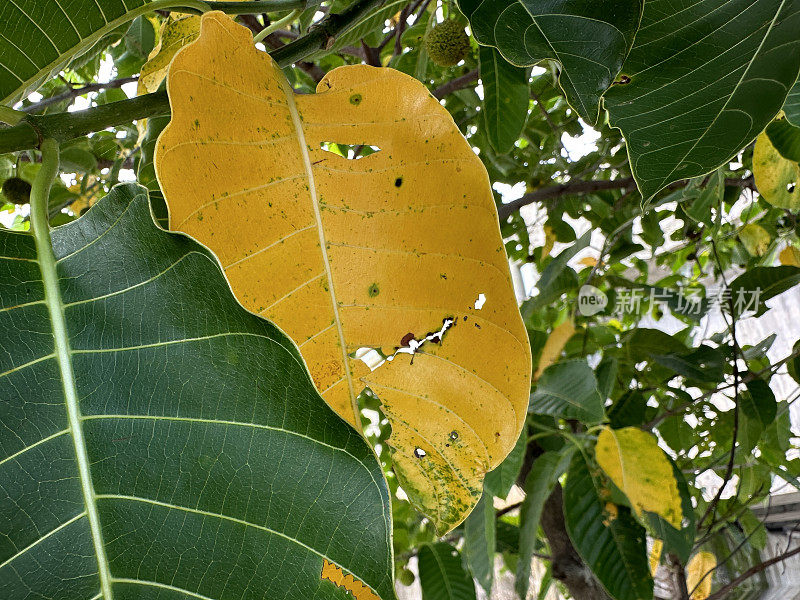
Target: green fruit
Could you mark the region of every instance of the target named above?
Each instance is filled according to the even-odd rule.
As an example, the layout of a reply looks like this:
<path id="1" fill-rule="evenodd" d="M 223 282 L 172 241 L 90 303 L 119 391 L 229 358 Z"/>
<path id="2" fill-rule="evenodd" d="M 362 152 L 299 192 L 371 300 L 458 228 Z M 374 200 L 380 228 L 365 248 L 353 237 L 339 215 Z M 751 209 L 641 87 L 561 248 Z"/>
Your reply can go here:
<path id="1" fill-rule="evenodd" d="M 453 20 L 446 20 L 432 28 L 425 37 L 425 44 L 429 56 L 434 63 L 440 66 L 451 66 L 455 65 L 467 56 L 470 49 L 469 38 L 463 27 Z"/>
<path id="2" fill-rule="evenodd" d="M 26 181 L 17 177 L 12 177 L 4 182 L 2 186 L 2 193 L 9 202 L 16 204 L 25 204 L 29 202 L 31 189 L 31 185 Z"/>
<path id="3" fill-rule="evenodd" d="M 413 584 L 415 580 L 415 576 L 413 572 L 412 572 L 406 568 L 404 568 L 400 571 L 398 579 L 405 586 L 409 586 Z"/>

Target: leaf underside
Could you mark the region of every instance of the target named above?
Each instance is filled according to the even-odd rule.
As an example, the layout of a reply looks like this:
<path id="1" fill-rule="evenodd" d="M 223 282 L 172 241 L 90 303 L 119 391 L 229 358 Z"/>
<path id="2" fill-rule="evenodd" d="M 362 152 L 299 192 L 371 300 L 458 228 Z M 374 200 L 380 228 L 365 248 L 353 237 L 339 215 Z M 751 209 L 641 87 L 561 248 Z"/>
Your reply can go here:
<path id="1" fill-rule="evenodd" d="M 22 0 L 0 2 L 0 103 L 12 104 L 37 88 L 40 84 L 59 71 L 74 57 L 88 50 L 103 37 L 127 21 L 126 13 L 145 4 L 145 0 Z"/>
<path id="2" fill-rule="evenodd" d="M 562 66 L 559 81 L 570 103 L 584 119 L 594 125 L 598 120 L 601 96 L 612 83 L 622 67 L 625 57 L 632 46 L 642 10 L 642 0 L 603 0 L 588 2 L 573 0 L 459 0 L 459 6 L 469 20 L 474 36 L 480 44 L 496 47 L 510 63 L 520 66 L 531 66 L 544 59 L 556 59 Z"/>
<path id="3" fill-rule="evenodd" d="M 780 109 L 797 77 L 800 66 L 800 36 L 800 4 L 794 0 L 647 0 L 641 25 L 623 71 L 630 79 L 629 83 L 612 87 L 604 97 L 612 125 L 621 129 L 627 143 L 632 171 L 643 197 L 647 199 L 672 182 L 705 174 L 726 162 L 759 134 Z"/>
<path id="4" fill-rule="evenodd" d="M 36 598 L 86 600 L 103 597 L 107 600 L 143 598 L 220 600 L 229 598 L 352 599 L 348 591 L 321 576 L 325 560 L 364 583 L 385 600 L 393 599 L 389 497 L 378 463 L 366 442 L 334 414 L 318 396 L 293 344 L 274 326 L 238 306 L 213 258 L 193 240 L 158 229 L 152 219 L 145 188 L 130 184 L 118 186 L 80 219 L 52 232 L 80 414 L 79 426 L 85 445 L 66 417 L 70 402 L 63 390 L 32 236 L 0 231 L 0 455 L 0 597 L 9 600 Z M 99 528 L 90 523 L 86 513 L 99 514 Z"/>
<path id="5" fill-rule="evenodd" d="M 298 345 L 319 391 L 341 416 L 357 423 L 356 397 L 366 385 L 379 396 L 392 427 L 393 465 L 409 497 L 445 531 L 462 522 L 480 496 L 482 475 L 501 462 L 515 444 L 524 421 L 530 376 L 530 349 L 516 304 L 486 171 L 445 110 L 418 81 L 396 71 L 365 66 L 342 67 L 331 72 L 320 82 L 317 94 L 296 96 L 269 56 L 253 47 L 250 32 L 219 12 L 204 15 L 200 38 L 174 57 L 167 80 L 173 119 L 156 144 L 156 172 L 170 210 L 170 225 L 209 246 L 220 259 L 235 294 L 245 307 L 276 322 Z M 380 150 L 352 161 L 324 148 L 328 144 L 378 147 Z M 353 355 L 361 349 L 376 349 L 393 358 L 372 371 Z M 410 339 L 423 344 L 412 355 Z M 482 293 L 486 304 L 475 308 Z"/>

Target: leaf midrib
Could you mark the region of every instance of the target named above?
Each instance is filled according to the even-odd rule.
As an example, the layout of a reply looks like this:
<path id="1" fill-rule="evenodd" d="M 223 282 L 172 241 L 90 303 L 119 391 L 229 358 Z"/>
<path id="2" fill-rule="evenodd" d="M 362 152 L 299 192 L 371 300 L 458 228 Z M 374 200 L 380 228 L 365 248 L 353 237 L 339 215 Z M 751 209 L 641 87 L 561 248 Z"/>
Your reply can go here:
<path id="1" fill-rule="evenodd" d="M 309 195 L 313 209 L 319 239 L 320 251 L 328 283 L 328 293 L 332 305 L 333 315 L 337 328 L 342 359 L 342 365 L 345 372 L 350 397 L 353 423 L 357 424 L 360 422 L 355 390 L 353 383 L 348 361 L 347 350 L 332 274 L 327 248 L 327 243 L 323 226 L 313 170 L 301 118 L 294 99 L 294 93 L 279 67 L 273 63 L 273 67 L 277 72 L 277 77 L 287 101 L 287 107 L 290 113 L 298 141 L 308 184 Z"/>
<path id="2" fill-rule="evenodd" d="M 101 589 L 103 600 L 113 600 L 110 569 L 105 550 L 93 483 L 91 477 L 87 448 L 82 427 L 78 395 L 71 356 L 72 352 L 64 312 L 64 307 L 57 270 L 57 264 L 52 245 L 46 214 L 32 216 L 34 237 L 42 280 L 46 305 L 51 323 L 54 343 L 54 352 L 60 375 L 67 416 L 69 434 L 72 439 L 82 496 L 84 502 L 97 563 Z"/>

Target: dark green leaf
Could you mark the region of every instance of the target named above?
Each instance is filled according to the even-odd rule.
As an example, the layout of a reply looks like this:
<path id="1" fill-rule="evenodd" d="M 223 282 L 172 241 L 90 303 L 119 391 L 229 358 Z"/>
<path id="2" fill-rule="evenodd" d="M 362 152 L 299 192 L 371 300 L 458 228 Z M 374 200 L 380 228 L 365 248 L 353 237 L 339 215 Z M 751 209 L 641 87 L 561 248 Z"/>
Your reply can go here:
<path id="1" fill-rule="evenodd" d="M 448 543 L 441 542 L 421 546 L 418 556 L 419 575 L 423 600 L 475 600 L 476 596 L 474 584 L 468 572 L 464 570 L 458 551 Z"/>
<path id="2" fill-rule="evenodd" d="M 746 390 L 740 394 L 740 404 L 743 411 L 747 417 L 759 421 L 763 427 L 767 427 L 775 420 L 777 413 L 777 404 L 776 399 L 768 383 L 759 377 L 746 382 Z"/>
<path id="3" fill-rule="evenodd" d="M 536 458 L 525 482 L 525 490 L 526 496 L 521 507 L 520 516 L 519 559 L 517 566 L 515 588 L 520 598 L 527 598 L 533 555 L 537 547 L 537 533 L 542 512 L 545 502 L 552 491 L 560 476 L 565 472 L 572 454 L 571 446 L 566 452 L 547 452 Z"/>
<path id="4" fill-rule="evenodd" d="M 562 65 L 560 82 L 571 105 L 591 124 L 596 124 L 599 115 L 600 98 L 619 72 L 633 41 L 641 12 L 641 0 L 598 0 L 591 2 L 580 2 L 573 0 L 553 0 L 546 2 L 536 2 L 532 0 L 459 0 L 459 6 L 469 20 L 474 34 L 480 44 L 495 47 L 510 63 L 520 66 L 531 66 L 544 59 L 555 59 Z"/>
<path id="5" fill-rule="evenodd" d="M 769 124 L 766 129 L 766 133 L 770 141 L 775 148 L 782 156 L 788 160 L 796 162 L 800 162 L 800 127 L 792 125 L 787 119 L 779 119 Z"/>
<path id="6" fill-rule="evenodd" d="M 105 36 L 144 11 L 145 0 L 128 0 L 124 2 L 104 1 L 102 6 L 95 0 L 17 0 L 13 2 L 4 2 L 0 7 L 0 103 L 11 104 L 21 99 L 63 68 L 75 57 L 84 53 Z"/>
<path id="7" fill-rule="evenodd" d="M 616 378 L 619 365 L 619 360 L 615 357 L 606 357 L 601 361 L 596 370 L 596 376 L 600 393 L 604 400 L 610 397 L 613 391 L 616 382 Z"/>
<path id="8" fill-rule="evenodd" d="M 604 97 L 613 125 L 621 129 L 626 139 L 633 173 L 643 197 L 647 199 L 672 182 L 705 174 L 725 163 L 760 133 L 781 108 L 800 70 L 800 5 L 781 0 L 647 0 L 634 45 L 623 67 L 623 73 L 630 78 L 628 84 L 615 86 Z"/>
<path id="9" fill-rule="evenodd" d="M 480 79 L 484 90 L 483 110 L 488 139 L 495 150 L 500 153 L 505 153 L 511 150 L 523 131 L 527 118 L 529 103 L 528 69 L 515 66 L 507 62 L 495 48 L 481 46 L 479 55 L 480 63 Z"/>
<path id="10" fill-rule="evenodd" d="M 484 488 L 495 496 L 505 499 L 512 487 L 515 483 L 520 471 L 525 456 L 528 435 L 527 426 L 524 426 L 522 431 L 514 447 L 501 464 L 487 474 L 484 480 Z"/>
<path id="11" fill-rule="evenodd" d="M 719 206 L 723 198 L 724 192 L 724 173 L 719 169 L 712 173 L 704 187 L 697 191 L 686 210 L 686 214 L 695 221 L 704 223 L 711 224 L 711 208 Z"/>
<path id="12" fill-rule="evenodd" d="M 538 414 L 544 414 L 562 418 L 578 419 L 587 423 L 600 422 L 604 417 L 604 400 L 599 391 L 597 381 L 593 371 L 584 360 L 567 360 L 548 367 L 540 376 L 537 387 L 530 399 L 529 411 Z"/>
<path id="13" fill-rule="evenodd" d="M 800 79 L 799 79 L 790 90 L 783 108 L 787 120 L 794 125 L 800 127 Z"/>
<path id="14" fill-rule="evenodd" d="M 756 267 L 747 271 L 735 279 L 730 285 L 731 297 L 735 304 L 741 297 L 743 306 L 757 294 L 759 313 L 766 309 L 765 301 L 791 288 L 800 283 L 800 268 L 791 266 L 778 266 L 776 267 Z"/>
<path id="15" fill-rule="evenodd" d="M 118 186 L 82 218 L 52 231 L 56 263 L 37 256 L 32 236 L 0 230 L 0 345 L 0 489 L 0 595 L 7 600 L 31 598 L 89 599 L 102 592 L 105 598 L 204 598 L 220 600 L 249 594 L 259 598 L 345 598 L 346 592 L 320 576 L 325 558 L 366 583 L 385 600 L 393 598 L 389 498 L 380 467 L 366 441 L 337 417 L 318 395 L 294 344 L 274 326 L 238 305 L 214 257 L 187 236 L 165 232 L 153 224 L 145 188 L 127 183 Z M 50 315 L 62 310 L 67 330 L 52 328 Z"/>
<path id="16" fill-rule="evenodd" d="M 719 350 L 706 345 L 702 345 L 688 353 L 682 354 L 651 354 L 652 358 L 659 364 L 690 380 L 703 383 L 716 383 L 722 380 L 724 373 L 725 359 Z"/>
<path id="17" fill-rule="evenodd" d="M 647 559 L 645 530 L 635 521 L 627 507 L 608 505 L 608 493 L 597 473 L 599 468 L 590 466 L 583 455 L 578 452 L 569 467 L 564 493 L 564 514 L 568 533 L 577 551 L 609 593 L 616 600 L 650 600 L 653 596 L 653 583 Z M 615 507 L 616 515 L 609 512 L 609 506 Z"/>
<path id="18" fill-rule="evenodd" d="M 644 423 L 646 416 L 647 404 L 647 400 L 640 390 L 629 390 L 613 403 L 608 411 L 609 424 L 615 429 L 631 426 L 640 426 Z"/>
<path id="19" fill-rule="evenodd" d="M 494 575 L 494 561 L 496 540 L 495 523 L 495 514 L 492 494 L 484 487 L 484 492 L 481 498 L 465 521 L 464 526 L 464 556 L 467 564 L 473 576 L 490 598 Z"/>

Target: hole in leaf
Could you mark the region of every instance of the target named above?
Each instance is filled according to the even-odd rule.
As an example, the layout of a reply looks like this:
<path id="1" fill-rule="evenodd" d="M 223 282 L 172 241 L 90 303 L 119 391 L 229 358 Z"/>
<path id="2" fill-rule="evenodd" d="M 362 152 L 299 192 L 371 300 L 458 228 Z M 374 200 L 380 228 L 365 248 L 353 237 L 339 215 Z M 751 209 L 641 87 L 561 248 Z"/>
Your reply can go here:
<path id="1" fill-rule="evenodd" d="M 397 177 L 394 183 L 395 187 L 401 187 L 403 181 L 402 177 Z"/>
<path id="2" fill-rule="evenodd" d="M 481 310 L 484 305 L 486 301 L 486 297 L 484 293 L 480 293 L 474 304 L 474 309 L 479 310 Z"/>
<path id="3" fill-rule="evenodd" d="M 333 142 L 321 142 L 320 147 L 324 150 L 343 158 L 350 160 L 357 160 L 378 152 L 382 149 L 377 146 L 365 144 L 356 144 L 352 145 Z"/>
<path id="4" fill-rule="evenodd" d="M 794 193 L 794 192 L 796 188 L 796 182 L 792 182 L 788 184 L 787 184 L 786 188 L 788 193 Z"/>
<path id="5" fill-rule="evenodd" d="M 404 353 L 414 355 L 425 344 L 430 342 L 435 343 L 441 343 L 446 331 L 456 324 L 456 319 L 452 317 L 448 317 L 442 320 L 444 321 L 440 330 L 429 333 L 421 339 L 416 339 L 412 332 L 407 333 L 400 341 L 400 345 L 392 356 L 388 357 L 387 360 L 392 360 L 398 354 Z"/>
<path id="6" fill-rule="evenodd" d="M 357 350 L 354 355 L 354 358 L 361 360 L 372 372 L 385 362 L 387 357 L 377 349 L 369 347 L 362 347 Z"/>
<path id="7" fill-rule="evenodd" d="M 419 459 L 425 457 L 427 454 L 424 450 L 418 447 L 414 449 L 414 456 Z"/>
<path id="8" fill-rule="evenodd" d="M 456 440 L 458 439 L 459 435 L 457 431 L 453 430 L 454 431 L 451 431 L 449 435 L 450 439 L 455 441 Z"/>

